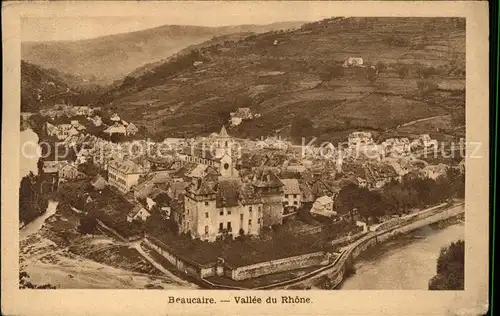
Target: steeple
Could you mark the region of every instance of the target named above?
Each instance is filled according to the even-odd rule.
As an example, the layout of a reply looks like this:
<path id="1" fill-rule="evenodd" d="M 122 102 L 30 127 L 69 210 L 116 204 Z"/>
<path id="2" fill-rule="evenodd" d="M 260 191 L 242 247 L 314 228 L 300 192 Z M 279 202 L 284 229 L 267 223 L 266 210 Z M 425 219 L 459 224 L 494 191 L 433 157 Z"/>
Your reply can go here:
<path id="1" fill-rule="evenodd" d="M 224 125 L 223 125 L 220 132 L 218 136 L 222 138 L 229 138 L 230 136 L 228 134 L 226 129 Z"/>

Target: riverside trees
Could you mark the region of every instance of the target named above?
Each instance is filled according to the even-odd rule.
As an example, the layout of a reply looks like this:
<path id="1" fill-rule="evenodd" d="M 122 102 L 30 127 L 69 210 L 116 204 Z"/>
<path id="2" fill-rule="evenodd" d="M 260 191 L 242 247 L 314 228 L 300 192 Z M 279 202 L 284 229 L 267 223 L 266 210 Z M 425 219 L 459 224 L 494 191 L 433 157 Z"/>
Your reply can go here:
<path id="1" fill-rule="evenodd" d="M 20 222 L 25 224 L 30 222 L 40 215 L 44 213 L 47 208 L 48 204 L 48 200 L 44 197 L 40 195 L 39 190 L 39 186 L 38 177 L 33 174 L 33 172 L 31 172 L 21 180 L 19 191 L 19 218 Z"/>
<path id="2" fill-rule="evenodd" d="M 358 215 L 364 219 L 372 218 L 377 219 L 382 216 L 387 215 L 402 215 L 409 212 L 413 208 L 423 208 L 443 202 L 452 198 L 463 198 L 465 184 L 464 175 L 454 169 L 448 169 L 447 173 L 435 180 L 430 178 L 418 178 L 406 177 L 400 182 L 394 181 L 387 184 L 379 190 L 369 190 L 366 188 L 361 188 L 354 184 L 346 185 L 340 192 L 335 202 L 336 206 L 336 211 L 340 214 L 353 214 L 353 210 L 356 210 Z"/>
<path id="3" fill-rule="evenodd" d="M 448 246 L 441 249 L 439 257 L 438 257 L 436 270 L 437 274 L 429 280 L 428 286 L 429 290 L 464 290 L 464 262 L 465 244 L 463 240 L 459 240 L 452 243 Z"/>

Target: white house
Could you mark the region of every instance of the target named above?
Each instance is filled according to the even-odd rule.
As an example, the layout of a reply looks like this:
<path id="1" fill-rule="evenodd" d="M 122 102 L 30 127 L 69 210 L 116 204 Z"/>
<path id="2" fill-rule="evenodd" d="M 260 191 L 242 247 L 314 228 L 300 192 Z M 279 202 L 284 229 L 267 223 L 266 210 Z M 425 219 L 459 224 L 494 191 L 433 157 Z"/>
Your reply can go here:
<path id="1" fill-rule="evenodd" d="M 136 204 L 132 210 L 127 216 L 127 221 L 130 222 L 137 220 L 146 221 L 149 216 L 151 215 L 142 205 L 138 204 Z"/>
<path id="2" fill-rule="evenodd" d="M 140 176 L 145 174 L 146 172 L 143 167 L 129 160 L 123 161 L 125 162 L 111 161 L 108 164 L 108 180 L 109 184 L 117 188 L 121 191 L 125 193 L 129 191 L 132 186 L 137 184 Z"/>
<path id="3" fill-rule="evenodd" d="M 296 210 L 301 207 L 302 193 L 300 189 L 298 179 L 280 179 L 284 186 L 283 189 L 283 203 L 285 208 L 292 208 Z"/>
<path id="4" fill-rule="evenodd" d="M 344 61 L 343 67 L 347 68 L 348 67 L 364 67 L 364 63 L 363 58 L 359 57 L 349 57 L 348 59 Z"/>
<path id="5" fill-rule="evenodd" d="M 310 212 L 314 215 L 318 215 L 327 217 L 331 217 L 336 215 L 337 214 L 333 209 L 333 199 L 330 197 L 325 195 L 316 199 L 316 201 L 314 202 Z"/>

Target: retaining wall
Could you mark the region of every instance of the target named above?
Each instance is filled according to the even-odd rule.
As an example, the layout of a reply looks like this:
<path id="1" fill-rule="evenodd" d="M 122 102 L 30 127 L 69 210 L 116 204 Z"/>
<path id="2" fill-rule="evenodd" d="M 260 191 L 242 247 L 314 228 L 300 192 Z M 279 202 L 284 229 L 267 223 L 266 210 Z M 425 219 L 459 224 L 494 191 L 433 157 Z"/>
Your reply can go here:
<path id="1" fill-rule="evenodd" d="M 325 252 L 316 252 L 313 253 L 285 258 L 254 264 L 235 268 L 231 270 L 231 278 L 234 280 L 242 280 L 261 276 L 276 273 L 319 265 L 325 265 L 329 263 L 329 258 Z"/>

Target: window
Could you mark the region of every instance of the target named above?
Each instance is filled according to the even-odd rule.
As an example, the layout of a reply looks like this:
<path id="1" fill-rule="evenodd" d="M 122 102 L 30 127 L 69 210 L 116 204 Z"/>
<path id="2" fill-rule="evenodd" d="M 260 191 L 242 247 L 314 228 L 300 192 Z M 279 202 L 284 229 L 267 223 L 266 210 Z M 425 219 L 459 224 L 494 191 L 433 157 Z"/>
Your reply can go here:
<path id="1" fill-rule="evenodd" d="M 209 213 L 207 212 L 205 212 L 205 217 L 208 218 L 209 218 Z"/>
<path id="2" fill-rule="evenodd" d="M 298 202 L 296 201 L 293 202 L 294 205 L 298 205 Z"/>
<path id="3" fill-rule="evenodd" d="M 228 210 L 227 213 L 229 215 L 231 215 L 231 210 Z"/>
<path id="4" fill-rule="evenodd" d="M 205 201 L 205 206 L 208 206 L 209 204 L 209 202 L 207 201 Z"/>
<path id="5" fill-rule="evenodd" d="M 244 215 L 242 214 L 240 214 L 240 220 L 243 221 Z"/>
<path id="6" fill-rule="evenodd" d="M 262 211 L 261 206 L 259 206 L 258 209 L 259 213 L 263 212 Z"/>
<path id="7" fill-rule="evenodd" d="M 222 209 L 219 214 L 222 216 L 224 215 L 224 211 Z"/>
<path id="8" fill-rule="evenodd" d="M 187 213 L 189 216 L 189 209 L 187 209 Z"/>
<path id="9" fill-rule="evenodd" d="M 219 223 L 219 231 L 222 231 L 224 227 L 223 228 L 223 223 Z"/>
<path id="10" fill-rule="evenodd" d="M 250 218 L 248 221 L 248 225 L 251 226 L 252 225 L 252 221 Z"/>
<path id="11" fill-rule="evenodd" d="M 205 226 L 205 235 L 206 233 L 207 235 L 209 230 L 207 229 L 209 229 L 208 226 Z"/>
<path id="12" fill-rule="evenodd" d="M 231 222 L 227 222 L 227 229 L 230 233 L 232 231 Z"/>
<path id="13" fill-rule="evenodd" d="M 260 219 L 261 218 L 257 219 L 257 223 L 260 224 Z"/>
<path id="14" fill-rule="evenodd" d="M 287 199 L 289 195 L 287 194 L 285 194 L 285 199 Z"/>
<path id="15" fill-rule="evenodd" d="M 249 207 L 249 211 L 251 214 L 252 210 L 252 207 L 250 205 Z"/>
<path id="16" fill-rule="evenodd" d="M 293 198 L 297 198 L 297 194 L 295 194 L 294 193 Z"/>

